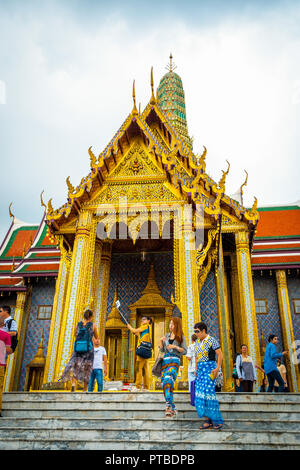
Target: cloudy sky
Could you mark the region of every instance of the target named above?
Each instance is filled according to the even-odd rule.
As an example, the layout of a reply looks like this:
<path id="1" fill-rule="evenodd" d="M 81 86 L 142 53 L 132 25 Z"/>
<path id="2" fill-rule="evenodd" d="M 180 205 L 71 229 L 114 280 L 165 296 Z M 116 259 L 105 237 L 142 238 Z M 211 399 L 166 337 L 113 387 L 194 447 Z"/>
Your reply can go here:
<path id="1" fill-rule="evenodd" d="M 194 138 L 194 152 L 201 153 L 204 144 L 208 148 L 207 171 L 218 182 L 227 160 L 232 164 L 226 187 L 227 194 L 233 194 L 244 180 L 244 168 L 250 173 L 244 203 L 251 206 L 255 195 L 260 206 L 275 204 L 282 205 L 299 201 L 300 151 L 300 1 L 211 1 L 194 0 L 111 1 L 75 0 L 61 1 L 0 0 L 0 146 L 1 168 L 0 205 L 0 240 L 9 228 L 8 205 L 12 202 L 15 216 L 24 221 L 37 223 L 41 220 L 40 193 L 45 189 L 45 202 L 52 196 L 54 209 L 63 204 L 67 195 L 66 176 L 75 187 L 89 171 L 88 148 L 91 144 L 96 155 L 104 148 L 132 109 L 132 80 L 136 80 L 137 101 L 144 108 L 150 98 L 150 70 L 153 65 L 156 87 L 163 74 L 171 51 L 184 85 L 189 132 Z"/>

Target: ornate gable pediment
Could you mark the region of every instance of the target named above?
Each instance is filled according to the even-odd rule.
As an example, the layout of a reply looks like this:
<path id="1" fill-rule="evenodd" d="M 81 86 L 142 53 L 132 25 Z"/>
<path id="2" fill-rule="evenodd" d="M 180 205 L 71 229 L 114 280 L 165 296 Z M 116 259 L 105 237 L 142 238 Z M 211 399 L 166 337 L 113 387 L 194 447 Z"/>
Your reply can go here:
<path id="1" fill-rule="evenodd" d="M 139 180 L 140 178 L 158 176 L 160 177 L 163 176 L 163 172 L 155 165 L 150 156 L 146 151 L 144 147 L 138 142 L 134 142 L 132 146 L 118 165 L 112 172 L 107 179 L 107 182 L 120 179 L 133 181 L 134 180 Z"/>

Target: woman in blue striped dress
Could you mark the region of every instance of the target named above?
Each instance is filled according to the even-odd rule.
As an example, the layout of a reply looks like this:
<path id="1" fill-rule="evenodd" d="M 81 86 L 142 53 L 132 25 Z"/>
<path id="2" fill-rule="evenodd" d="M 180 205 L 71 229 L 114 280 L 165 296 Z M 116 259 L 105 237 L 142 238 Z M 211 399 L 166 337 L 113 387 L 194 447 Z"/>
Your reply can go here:
<path id="1" fill-rule="evenodd" d="M 207 327 L 205 323 L 201 322 L 194 325 L 194 331 L 198 339 L 195 348 L 196 359 L 195 400 L 195 406 L 199 417 L 203 417 L 206 419 L 200 429 L 221 429 L 223 425 L 223 419 L 219 408 L 219 404 L 215 390 L 216 379 L 220 369 L 222 361 L 222 353 L 219 342 L 207 333 Z"/>

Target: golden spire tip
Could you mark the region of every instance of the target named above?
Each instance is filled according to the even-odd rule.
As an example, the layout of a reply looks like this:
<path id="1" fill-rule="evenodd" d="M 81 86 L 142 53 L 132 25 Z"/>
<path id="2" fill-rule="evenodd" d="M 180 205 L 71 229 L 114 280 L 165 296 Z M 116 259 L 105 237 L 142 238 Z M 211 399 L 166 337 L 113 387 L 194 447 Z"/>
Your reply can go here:
<path id="1" fill-rule="evenodd" d="M 154 93 L 154 88 L 153 71 L 153 67 L 151 67 L 151 95 L 150 104 L 156 104 L 156 101 Z"/>
<path id="2" fill-rule="evenodd" d="M 134 103 L 132 113 L 133 115 L 137 115 L 138 113 L 136 106 L 136 102 L 135 89 L 135 79 L 133 82 L 133 94 L 132 92 L 133 100 L 133 105 Z"/>

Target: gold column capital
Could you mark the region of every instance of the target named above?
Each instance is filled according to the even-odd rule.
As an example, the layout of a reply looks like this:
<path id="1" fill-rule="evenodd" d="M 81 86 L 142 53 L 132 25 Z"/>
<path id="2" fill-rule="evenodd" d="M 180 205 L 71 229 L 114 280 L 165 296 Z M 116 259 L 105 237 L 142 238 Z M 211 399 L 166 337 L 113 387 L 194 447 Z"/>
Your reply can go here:
<path id="1" fill-rule="evenodd" d="M 276 276 L 277 286 L 280 287 L 286 288 L 287 287 L 287 283 L 286 274 L 285 270 L 276 270 Z"/>
<path id="2" fill-rule="evenodd" d="M 235 233 L 235 239 L 237 250 L 244 249 L 249 249 L 249 233 L 246 231 L 239 231 Z"/>
<path id="3" fill-rule="evenodd" d="M 16 305 L 16 309 L 22 309 L 24 308 L 27 296 L 27 292 L 26 291 L 22 291 L 17 293 Z"/>

